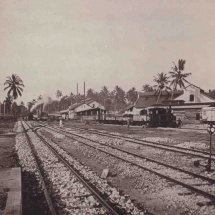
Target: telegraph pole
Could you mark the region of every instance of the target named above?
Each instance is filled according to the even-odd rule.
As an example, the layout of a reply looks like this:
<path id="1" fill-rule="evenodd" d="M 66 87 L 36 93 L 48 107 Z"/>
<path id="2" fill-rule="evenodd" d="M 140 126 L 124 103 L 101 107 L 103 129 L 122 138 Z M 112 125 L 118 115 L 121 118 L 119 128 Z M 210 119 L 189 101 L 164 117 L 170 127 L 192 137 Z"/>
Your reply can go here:
<path id="1" fill-rule="evenodd" d="M 212 149 L 212 134 L 213 134 L 215 130 L 212 124 L 211 123 L 207 130 L 210 136 L 210 155 L 208 161 L 207 168 L 206 166 L 207 171 L 211 171 L 211 163 Z"/>

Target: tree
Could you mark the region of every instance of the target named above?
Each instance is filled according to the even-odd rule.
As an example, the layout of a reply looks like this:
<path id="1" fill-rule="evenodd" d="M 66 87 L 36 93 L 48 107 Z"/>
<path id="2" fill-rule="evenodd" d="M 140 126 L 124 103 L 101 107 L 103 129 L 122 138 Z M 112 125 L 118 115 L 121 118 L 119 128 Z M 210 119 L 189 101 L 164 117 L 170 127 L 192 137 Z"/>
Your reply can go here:
<path id="1" fill-rule="evenodd" d="M 20 105 L 24 106 L 25 105 L 23 101 L 22 102 L 21 100 Z"/>
<path id="2" fill-rule="evenodd" d="M 24 85 L 22 80 L 18 75 L 14 74 L 11 75 L 13 76 L 8 76 L 6 81 L 5 81 L 4 85 L 8 85 L 3 89 L 5 90 L 9 89 L 7 93 L 9 95 L 13 94 L 12 95 L 15 100 L 19 97 L 17 96 L 22 96 L 23 89 Z"/>
<path id="3" fill-rule="evenodd" d="M 184 82 L 190 83 L 185 79 L 190 75 L 192 74 L 190 73 L 182 73 L 183 70 L 184 72 L 185 66 L 186 61 L 182 59 L 179 59 L 178 61 L 178 65 L 176 65 L 173 61 L 174 67 L 172 67 L 172 71 L 169 71 L 169 73 L 172 79 L 170 86 L 172 86 L 172 91 L 171 100 L 173 97 L 173 91 L 176 90 L 177 90 L 177 86 L 178 86 L 182 89 L 183 88 L 185 88 Z"/>
<path id="4" fill-rule="evenodd" d="M 62 91 L 58 90 L 57 89 L 56 96 L 57 99 L 63 96 Z"/>
<path id="5" fill-rule="evenodd" d="M 159 100 L 163 90 L 166 90 L 168 92 L 167 90 L 171 90 L 171 88 L 166 85 L 170 82 L 168 81 L 169 77 L 166 77 L 168 76 L 162 72 L 163 73 L 159 73 L 158 72 L 157 77 L 154 77 L 154 81 L 158 84 L 156 85 L 155 86 L 156 89 L 155 94 L 158 94 L 156 104 L 157 104 Z"/>
<path id="6" fill-rule="evenodd" d="M 105 108 L 109 105 L 110 105 L 110 93 L 107 87 L 108 86 L 103 86 L 99 94 L 99 97 L 102 104 L 103 102 L 103 104 Z"/>
<path id="7" fill-rule="evenodd" d="M 119 111 L 124 105 L 125 107 L 126 102 L 125 91 L 121 88 L 118 86 L 116 86 L 113 91 L 113 101 L 115 106 L 114 110 L 115 108 Z"/>
<path id="8" fill-rule="evenodd" d="M 38 101 L 42 99 L 42 95 L 39 95 L 37 101 L 38 99 Z"/>
<path id="9" fill-rule="evenodd" d="M 91 88 L 90 87 L 87 91 L 87 97 L 90 98 L 94 98 L 95 97 L 95 93 L 93 89 Z"/>
<path id="10" fill-rule="evenodd" d="M 9 95 L 8 94 L 4 101 L 4 112 L 10 114 L 12 109 L 13 97 Z"/>
<path id="11" fill-rule="evenodd" d="M 29 113 L 30 111 L 30 110 L 32 107 L 34 103 L 33 102 L 29 102 L 27 103 L 28 111 Z"/>
<path id="12" fill-rule="evenodd" d="M 126 97 L 129 102 L 130 103 L 134 104 L 136 101 L 138 97 L 138 93 L 134 87 L 133 87 L 126 93 Z"/>
<path id="13" fill-rule="evenodd" d="M 146 84 L 142 86 L 142 91 L 147 92 L 153 92 L 154 90 L 154 88 L 148 84 Z"/>
<path id="14" fill-rule="evenodd" d="M 209 94 L 207 95 L 213 99 L 215 99 L 215 89 L 211 90 L 213 89 L 209 89 L 208 92 L 205 93 Z"/>

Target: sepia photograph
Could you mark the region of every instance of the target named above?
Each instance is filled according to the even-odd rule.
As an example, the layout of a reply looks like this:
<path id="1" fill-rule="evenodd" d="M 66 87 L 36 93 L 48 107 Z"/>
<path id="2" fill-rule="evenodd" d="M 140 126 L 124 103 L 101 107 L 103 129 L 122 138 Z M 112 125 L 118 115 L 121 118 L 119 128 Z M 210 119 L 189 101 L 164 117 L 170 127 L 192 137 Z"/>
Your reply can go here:
<path id="1" fill-rule="evenodd" d="M 215 0 L 55 0 L 0 0 L 0 215 L 215 215 L 215 59 Z"/>

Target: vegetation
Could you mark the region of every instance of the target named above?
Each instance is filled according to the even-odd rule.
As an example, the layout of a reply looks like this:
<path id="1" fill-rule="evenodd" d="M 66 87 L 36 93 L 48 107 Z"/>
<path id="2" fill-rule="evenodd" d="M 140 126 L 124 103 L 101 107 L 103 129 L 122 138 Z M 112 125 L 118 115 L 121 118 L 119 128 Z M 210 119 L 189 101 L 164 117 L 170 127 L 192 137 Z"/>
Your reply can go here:
<path id="1" fill-rule="evenodd" d="M 157 97 L 156 102 L 158 103 L 161 95 L 165 91 L 169 93 L 172 91 L 171 95 L 171 99 L 173 98 L 173 94 L 174 90 L 181 89 L 185 89 L 185 83 L 190 83 L 185 79 L 192 74 L 190 73 L 184 73 L 186 61 L 182 59 L 178 59 L 177 65 L 173 62 L 174 65 L 168 73 L 161 72 L 154 77 L 155 87 L 145 83 L 142 87 L 142 92 L 154 92 Z M 138 97 L 138 93 L 135 87 L 133 87 L 126 92 L 121 87 L 117 85 L 111 92 L 107 86 L 103 86 L 100 91 L 96 91 L 91 88 L 87 90 L 86 94 L 86 99 L 90 98 L 98 102 L 103 105 L 105 109 L 115 111 L 119 111 L 129 104 L 133 104 L 134 105 Z M 71 104 L 79 103 L 81 101 L 85 98 L 85 96 L 80 94 L 74 95 L 71 91 L 70 95 L 63 95 L 62 90 L 57 90 L 55 94 L 57 98 L 52 100 L 49 96 L 48 101 L 44 101 L 44 110 L 48 112 L 54 112 L 68 109 Z M 5 99 L 5 103 L 9 112 L 12 113 L 12 109 L 11 104 L 14 104 L 13 101 L 22 95 L 24 85 L 20 77 L 14 74 L 10 77 L 7 77 L 5 90 L 8 90 L 7 94 L 10 98 Z M 37 99 L 33 99 L 33 100 L 27 103 L 28 111 L 30 111 L 32 107 L 40 103 L 44 100 L 40 94 Z M 209 92 L 215 99 L 215 91 L 210 90 Z M 25 103 L 21 102 L 20 106 L 23 106 Z"/>
<path id="2" fill-rule="evenodd" d="M 173 97 L 173 91 L 176 90 L 177 90 L 177 86 L 178 86 L 182 89 L 186 88 L 185 87 L 184 81 L 185 82 L 189 83 L 186 79 L 187 77 L 191 75 L 191 73 L 182 73 L 183 70 L 184 72 L 185 66 L 186 61 L 182 59 L 179 59 L 178 61 L 178 65 L 176 65 L 173 61 L 174 67 L 172 67 L 172 71 L 169 72 L 170 76 L 172 79 L 170 86 L 172 86 L 172 91 L 171 100 Z"/>
<path id="3" fill-rule="evenodd" d="M 168 92 L 167 93 L 169 92 L 167 91 L 172 89 L 168 86 L 169 80 L 168 81 L 169 77 L 167 77 L 167 75 L 163 73 L 158 73 L 156 78 L 155 76 L 154 79 L 154 80 L 156 83 L 155 87 L 154 85 L 155 89 L 155 94 L 159 95 L 157 96 L 157 100 L 156 102 L 157 104 L 159 100 L 161 95 L 164 90 Z"/>
<path id="4" fill-rule="evenodd" d="M 18 75 L 14 74 L 12 74 L 10 78 L 10 76 L 7 77 L 5 83 L 3 84 L 7 86 L 3 89 L 6 90 L 8 90 L 6 99 L 3 102 L 4 115 L 5 114 L 20 115 L 21 113 L 25 111 L 24 104 L 22 101 L 19 107 L 16 102 L 13 100 L 15 100 L 20 96 L 21 98 L 22 94 L 24 85 L 22 80 Z M 21 105 L 24 108 L 20 108 Z"/>
<path id="5" fill-rule="evenodd" d="M 13 76 L 8 76 L 6 81 L 5 81 L 4 85 L 8 85 L 4 88 L 4 90 L 8 90 L 7 95 L 11 95 L 11 93 L 14 100 L 15 100 L 19 97 L 17 96 L 22 96 L 23 89 L 24 85 L 22 80 L 18 75 L 14 74 L 11 75 Z"/>

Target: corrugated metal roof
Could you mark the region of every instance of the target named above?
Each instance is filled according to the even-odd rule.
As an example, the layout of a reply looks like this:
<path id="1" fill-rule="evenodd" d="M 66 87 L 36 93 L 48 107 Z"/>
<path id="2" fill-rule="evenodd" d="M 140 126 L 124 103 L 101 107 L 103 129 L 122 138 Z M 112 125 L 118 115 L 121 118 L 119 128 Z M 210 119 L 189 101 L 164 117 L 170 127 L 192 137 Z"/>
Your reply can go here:
<path id="1" fill-rule="evenodd" d="M 156 103 L 160 104 L 165 101 L 171 99 L 171 91 L 163 91 L 157 103 L 157 101 L 157 99 L 158 95 L 153 92 L 144 92 L 139 94 L 139 98 L 135 106 L 137 108 L 145 108 L 153 105 L 156 104 Z M 183 93 L 183 91 L 181 90 L 176 90 L 178 91 L 174 91 L 173 95 L 173 99 L 177 98 L 177 97 Z"/>
<path id="2" fill-rule="evenodd" d="M 89 103 L 94 102 L 94 100 L 89 98 L 90 99 L 87 99 L 83 100 L 78 103 L 76 103 L 70 106 L 69 109 L 69 110 L 73 110 L 78 107 L 84 104 L 91 104 Z"/>

